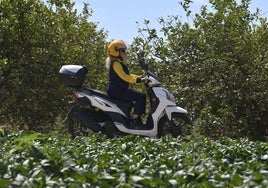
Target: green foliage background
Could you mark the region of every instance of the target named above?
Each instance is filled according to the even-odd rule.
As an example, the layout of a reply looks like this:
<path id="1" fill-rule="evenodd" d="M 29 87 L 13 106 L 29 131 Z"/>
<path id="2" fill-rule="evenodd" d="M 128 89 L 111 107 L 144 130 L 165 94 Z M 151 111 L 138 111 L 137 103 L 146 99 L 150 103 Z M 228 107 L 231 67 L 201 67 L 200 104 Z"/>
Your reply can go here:
<path id="1" fill-rule="evenodd" d="M 146 53 L 147 56 L 151 56 L 152 62 L 169 87 L 173 92 L 181 105 L 187 108 L 196 122 L 200 127 L 202 133 L 210 137 L 218 137 L 224 135 L 235 137 L 247 136 L 253 138 L 263 138 L 267 135 L 268 121 L 268 115 L 267 111 L 268 101 L 267 93 L 268 85 L 268 26 L 267 19 L 259 17 L 259 13 L 250 13 L 249 8 L 250 0 L 242 1 L 240 5 L 235 0 L 227 1 L 210 0 L 213 12 L 206 6 L 202 7 L 200 13 L 195 15 L 193 19 L 193 23 L 182 23 L 178 16 L 171 16 L 166 20 L 160 19 L 162 26 L 160 34 L 150 26 L 150 22 L 145 20 L 145 27 L 139 30 L 141 36 L 136 38 L 135 49 Z M 185 9 L 187 16 L 191 13 L 190 9 L 191 1 L 185 1 L 180 4 Z"/>
<path id="2" fill-rule="evenodd" d="M 252 14 L 249 10 L 250 0 L 243 0 L 239 5 L 235 0 L 222 1 L 210 0 L 212 10 L 205 6 L 193 17 L 190 10 L 191 0 L 178 2 L 185 10 L 186 15 L 192 18 L 192 23 L 185 23 L 180 20 L 178 15 L 172 15 L 167 19 L 158 19 L 162 26 L 160 32 L 150 26 L 150 20 L 145 21 L 144 28 L 139 28 L 139 34 L 132 45 L 130 60 L 133 65 L 137 61 L 136 52 L 140 52 L 153 70 L 159 73 L 165 85 L 174 93 L 179 105 L 186 108 L 202 134 L 214 138 L 222 136 L 239 137 L 247 137 L 257 139 L 264 139 L 267 134 L 267 111 L 268 39 L 267 19 L 260 17 L 258 11 Z M 29 127 L 31 129 L 41 131 L 49 131 L 54 128 L 56 119 L 65 116 L 68 108 L 67 103 L 70 98 L 67 94 L 72 92 L 58 82 L 58 72 L 60 67 L 65 64 L 83 64 L 89 66 L 89 73 L 86 85 L 98 89 L 105 90 L 106 80 L 106 73 L 104 66 L 106 55 L 106 39 L 107 35 L 104 29 L 97 29 L 97 24 L 88 22 L 88 18 L 92 15 L 92 11 L 86 4 L 81 14 L 77 13 L 72 2 L 68 0 L 49 0 L 45 2 L 40 0 L 24 0 L 20 1 L 2 0 L 0 6 L 0 98 L 1 102 L 0 113 L 2 125 L 11 125 L 15 128 Z"/>
<path id="3" fill-rule="evenodd" d="M 105 55 L 105 48 L 106 44 L 105 39 L 106 33 L 102 30 L 97 30 L 97 25 L 86 21 L 91 14 L 91 10 L 85 5 L 83 12 L 78 15 L 76 10 L 74 10 L 74 4 L 69 1 L 62 0 L 56 1 L 53 0 L 45 2 L 40 0 L 25 0 L 21 1 L 3 0 L 0 4 L 1 8 L 0 21 L 1 36 L 0 45 L 0 60 L 1 66 L 0 70 L 1 104 L 0 110 L 1 116 L 1 123 L 11 121 L 13 125 L 27 126 L 31 129 L 39 130 L 42 129 L 49 130 L 53 125 L 56 117 L 66 112 L 66 94 L 69 93 L 58 81 L 58 72 L 61 66 L 65 64 L 82 64 L 87 65 L 90 70 L 91 75 L 90 84 L 96 86 L 98 82 L 98 78 L 103 78 L 102 60 Z"/>

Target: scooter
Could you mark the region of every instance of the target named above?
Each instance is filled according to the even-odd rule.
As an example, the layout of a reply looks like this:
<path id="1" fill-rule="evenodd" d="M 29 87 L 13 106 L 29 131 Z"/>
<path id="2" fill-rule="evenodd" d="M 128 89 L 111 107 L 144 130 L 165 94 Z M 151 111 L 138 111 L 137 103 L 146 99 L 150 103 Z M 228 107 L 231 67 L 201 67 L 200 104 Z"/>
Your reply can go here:
<path id="1" fill-rule="evenodd" d="M 128 135 L 126 134 L 154 137 L 161 137 L 167 135 L 174 137 L 183 136 L 191 134 L 193 127 L 193 125 L 186 110 L 176 105 L 175 97 L 166 89 L 161 84 L 161 82 L 157 75 L 148 70 L 148 64 L 143 62 L 139 62 L 140 66 L 146 73 L 147 82 L 145 84 L 150 105 L 150 110 L 147 115 L 146 123 L 141 127 L 137 129 L 130 126 L 131 119 L 130 114 L 133 106 L 133 102 L 125 102 L 116 100 L 112 98 L 105 93 L 101 91 L 90 88 L 82 87 L 88 70 L 85 66 L 77 65 L 66 65 L 62 66 L 59 72 L 60 81 L 65 85 L 73 88 L 73 95 L 75 99 L 69 111 L 66 119 L 69 133 L 73 136 L 91 134 L 95 132 L 100 132 L 105 133 L 109 138 L 118 135 Z"/>

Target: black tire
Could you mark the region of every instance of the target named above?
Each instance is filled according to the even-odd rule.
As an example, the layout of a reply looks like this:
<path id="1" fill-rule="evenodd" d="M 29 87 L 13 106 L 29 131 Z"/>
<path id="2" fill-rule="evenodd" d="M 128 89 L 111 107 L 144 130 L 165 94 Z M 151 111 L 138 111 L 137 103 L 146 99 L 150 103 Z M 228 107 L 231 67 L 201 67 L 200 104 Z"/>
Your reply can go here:
<path id="1" fill-rule="evenodd" d="M 74 121 L 72 119 L 68 119 L 70 120 L 67 120 L 67 125 L 69 134 L 71 134 L 72 138 L 74 138 L 78 136 L 85 136 L 89 134 L 88 132 L 83 131 L 83 126 L 80 122 Z"/>
<path id="2" fill-rule="evenodd" d="M 73 139 L 74 138 L 77 136 L 84 136 L 88 135 L 94 131 L 89 129 L 88 129 L 86 125 L 82 125 L 84 124 L 79 120 L 76 118 L 75 117 L 75 112 L 74 112 L 68 117 L 67 121 L 67 125 L 68 131 L 71 135 Z"/>
<path id="3" fill-rule="evenodd" d="M 187 114 L 179 113 L 173 113 L 171 122 L 170 123 L 166 116 L 162 117 L 159 122 L 158 131 L 158 137 L 167 136 L 177 137 L 179 136 L 184 137 L 188 135 L 192 134 L 193 130 L 193 125 L 190 119 Z"/>

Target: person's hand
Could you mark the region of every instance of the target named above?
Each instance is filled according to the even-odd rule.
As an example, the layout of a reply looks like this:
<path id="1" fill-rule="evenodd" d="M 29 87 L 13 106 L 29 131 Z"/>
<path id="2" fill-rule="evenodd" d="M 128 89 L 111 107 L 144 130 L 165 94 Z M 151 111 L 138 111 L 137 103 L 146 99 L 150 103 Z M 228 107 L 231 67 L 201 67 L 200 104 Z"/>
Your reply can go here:
<path id="1" fill-rule="evenodd" d="M 141 79 L 141 83 L 142 82 L 146 84 L 148 83 L 148 81 L 147 77 L 142 77 Z"/>

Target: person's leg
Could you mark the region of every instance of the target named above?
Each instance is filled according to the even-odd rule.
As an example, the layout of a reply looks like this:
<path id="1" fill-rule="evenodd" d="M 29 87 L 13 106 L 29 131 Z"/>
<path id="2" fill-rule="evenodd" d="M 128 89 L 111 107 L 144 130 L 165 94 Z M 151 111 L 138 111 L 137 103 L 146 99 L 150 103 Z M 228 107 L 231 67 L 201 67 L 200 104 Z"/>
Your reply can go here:
<path id="1" fill-rule="evenodd" d="M 133 91 L 132 95 L 134 96 L 135 100 L 134 110 L 133 115 L 133 119 L 140 117 L 141 115 L 145 113 L 146 101 L 146 95 L 142 93 L 134 91 Z"/>
<path id="2" fill-rule="evenodd" d="M 135 102 L 134 108 L 134 112 L 133 114 L 134 118 L 138 117 L 143 114 L 145 113 L 146 97 L 146 95 L 142 93 L 132 90 L 126 90 L 124 91 L 119 93 L 115 91 L 111 93 L 109 93 L 110 96 L 117 100 L 126 101 L 130 101 Z"/>
<path id="3" fill-rule="evenodd" d="M 131 98 L 134 102 L 135 100 L 134 110 L 132 118 L 132 121 L 131 126 L 138 128 L 143 125 L 143 123 L 141 119 L 141 115 L 145 113 L 146 99 L 146 95 L 142 93 L 131 90 L 130 90 L 127 92 L 130 99 Z"/>
<path id="4" fill-rule="evenodd" d="M 140 117 L 141 117 L 141 115 L 145 113 L 146 101 L 146 95 L 142 93 L 132 90 L 124 90 L 126 91 L 122 92 L 119 93 L 115 91 L 111 93 L 109 93 L 110 96 L 117 100 L 126 101 L 130 101 L 135 102 L 133 115 L 132 116 L 132 126 L 135 127 L 139 127 L 139 125 L 143 125 L 143 124 Z"/>

